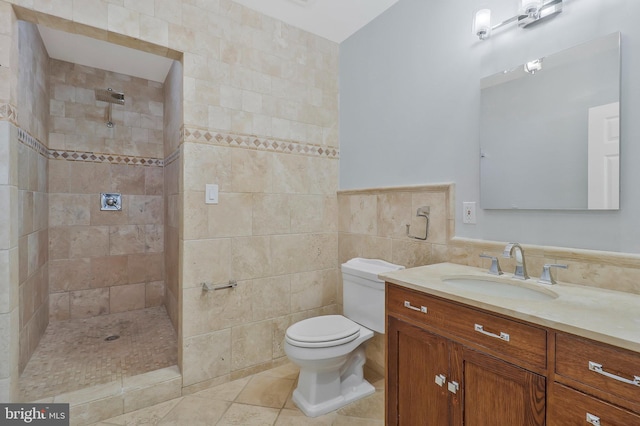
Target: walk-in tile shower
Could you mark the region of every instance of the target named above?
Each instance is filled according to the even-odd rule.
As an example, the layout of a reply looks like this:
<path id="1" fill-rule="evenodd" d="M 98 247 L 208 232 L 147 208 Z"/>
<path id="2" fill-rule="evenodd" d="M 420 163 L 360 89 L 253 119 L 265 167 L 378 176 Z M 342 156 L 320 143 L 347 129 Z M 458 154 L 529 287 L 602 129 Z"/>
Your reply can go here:
<path id="1" fill-rule="evenodd" d="M 165 219 L 165 169 L 164 108 L 165 88 L 164 83 L 49 58 L 36 25 L 20 21 L 19 55 L 22 68 L 19 97 L 22 105 L 31 105 L 27 128 L 19 133 L 18 155 L 20 212 L 19 266 L 20 276 L 20 398 L 25 401 L 32 401 L 99 384 L 106 383 L 177 364 L 177 345 L 175 296 L 167 297 L 165 268 L 175 270 L 176 255 L 167 260 L 166 253 L 177 253 L 176 249 L 165 250 L 165 227 L 173 228 Z"/>

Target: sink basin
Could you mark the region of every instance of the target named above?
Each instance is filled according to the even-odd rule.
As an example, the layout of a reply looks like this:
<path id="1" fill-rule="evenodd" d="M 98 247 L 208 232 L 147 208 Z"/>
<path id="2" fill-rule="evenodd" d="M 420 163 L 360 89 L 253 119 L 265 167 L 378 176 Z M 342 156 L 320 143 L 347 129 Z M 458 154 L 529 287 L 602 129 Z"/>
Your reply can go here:
<path id="1" fill-rule="evenodd" d="M 530 284 L 504 281 L 496 281 L 489 278 L 485 279 L 477 277 L 454 277 L 443 279 L 444 283 L 453 288 L 488 296 L 495 296 L 504 298 L 535 301 L 550 300 L 557 298 L 557 294 L 545 289 L 532 288 Z"/>

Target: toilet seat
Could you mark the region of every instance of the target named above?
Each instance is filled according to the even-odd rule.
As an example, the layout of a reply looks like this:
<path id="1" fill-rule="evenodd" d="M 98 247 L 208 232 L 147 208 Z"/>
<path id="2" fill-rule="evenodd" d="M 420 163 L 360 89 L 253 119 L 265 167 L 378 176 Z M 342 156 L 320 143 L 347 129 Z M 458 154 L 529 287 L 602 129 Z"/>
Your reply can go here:
<path id="1" fill-rule="evenodd" d="M 359 337 L 361 326 L 347 318 L 341 315 L 327 315 L 307 319 L 294 324 L 287 329 L 285 338 L 288 343 L 295 346 L 309 348 L 323 348 L 341 345 L 352 341 Z"/>

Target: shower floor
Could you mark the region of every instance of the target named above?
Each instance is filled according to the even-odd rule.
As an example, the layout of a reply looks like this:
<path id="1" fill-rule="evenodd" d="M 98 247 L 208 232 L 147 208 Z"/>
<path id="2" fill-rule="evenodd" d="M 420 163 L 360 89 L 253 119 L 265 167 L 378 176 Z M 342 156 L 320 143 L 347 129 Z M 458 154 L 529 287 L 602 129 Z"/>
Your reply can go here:
<path id="1" fill-rule="evenodd" d="M 163 306 L 90 318 L 51 322 L 20 378 L 19 383 L 22 401 L 32 401 L 122 379 L 177 364 L 177 335 Z M 120 336 L 116 340 L 111 336 Z"/>

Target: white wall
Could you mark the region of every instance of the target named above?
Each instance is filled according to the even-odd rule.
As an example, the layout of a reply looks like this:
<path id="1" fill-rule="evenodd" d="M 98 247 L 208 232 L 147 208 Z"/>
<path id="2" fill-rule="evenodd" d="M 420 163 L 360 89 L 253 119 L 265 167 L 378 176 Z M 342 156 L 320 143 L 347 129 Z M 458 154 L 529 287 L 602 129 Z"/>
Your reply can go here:
<path id="1" fill-rule="evenodd" d="M 640 205 L 640 168 L 634 166 L 640 158 L 640 121 L 632 118 L 640 112 L 640 81 L 633 76 L 640 75 L 640 28 L 637 24 L 640 8 L 639 0 L 565 0 L 565 10 L 557 17 L 528 29 L 520 29 L 513 24 L 495 31 L 489 40 L 481 42 L 471 33 L 473 11 L 488 4 L 497 22 L 516 14 L 516 0 L 401 0 L 384 14 L 340 45 L 340 138 L 341 142 L 340 189 L 436 183 L 451 181 L 456 182 L 456 236 L 504 241 L 513 240 L 522 243 L 640 253 L 640 227 L 635 221 Z M 477 225 L 461 224 L 461 202 L 479 200 L 479 110 L 480 78 L 534 58 L 561 50 L 616 31 L 622 32 L 621 121 L 621 209 L 613 212 L 524 211 L 478 210 Z M 518 176 L 504 177 L 517 180 Z"/>

